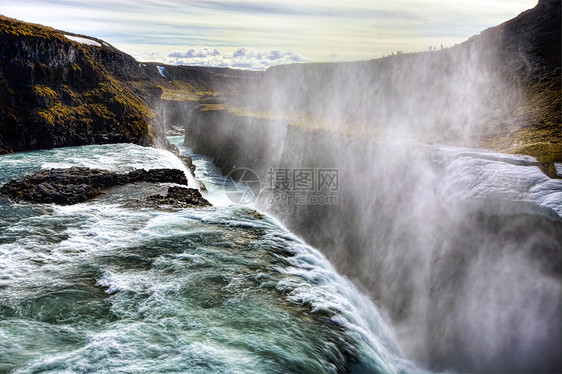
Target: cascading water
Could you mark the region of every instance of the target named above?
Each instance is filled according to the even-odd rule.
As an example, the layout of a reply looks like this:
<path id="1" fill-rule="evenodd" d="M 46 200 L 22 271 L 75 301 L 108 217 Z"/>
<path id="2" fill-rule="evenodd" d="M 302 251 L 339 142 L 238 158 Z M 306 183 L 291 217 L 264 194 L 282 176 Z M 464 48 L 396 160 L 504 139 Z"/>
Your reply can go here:
<path id="1" fill-rule="evenodd" d="M 213 155 L 228 174 L 233 168 L 248 167 L 264 180 L 271 169 L 285 170 L 285 180 L 303 170 L 331 169 L 338 171 L 340 183 L 334 193 L 314 187 L 305 191 L 283 187 L 260 196 L 257 205 L 325 254 L 341 274 L 346 274 L 388 312 L 404 355 L 426 363 L 433 370 L 455 370 L 463 372 L 560 372 L 562 368 L 560 307 L 562 184 L 552 162 L 560 159 L 560 124 L 560 62 L 559 55 L 560 1 L 539 1 L 536 7 L 497 27 L 489 29 L 456 46 L 426 53 L 407 53 L 364 62 L 324 64 L 299 64 L 269 68 L 263 78 L 247 80 L 225 106 L 204 106 L 186 121 L 186 143 L 198 152 Z M 337 204 L 307 203 L 320 196 L 337 196 Z M 305 196 L 305 203 L 290 203 L 287 197 Z"/>
<path id="2" fill-rule="evenodd" d="M 276 221 L 249 208 L 235 205 L 223 205 L 201 209 L 159 209 L 133 206 L 142 189 L 135 185 L 119 187 L 86 203 L 63 207 L 46 204 L 13 204 L 0 199 L 0 371 L 17 373 L 96 372 L 282 373 L 293 372 L 335 373 L 340 372 L 407 373 L 424 371 L 401 357 L 391 330 L 375 306 L 346 279 L 339 275 L 321 254 L 278 225 Z M 119 144 L 70 148 L 14 154 L 0 157 L 0 184 L 43 167 L 88 166 L 123 171 L 133 168 L 179 167 L 179 161 L 166 152 L 132 145 Z M 211 195 L 221 188 L 212 182 L 223 180 L 203 158 L 195 158 Z"/>

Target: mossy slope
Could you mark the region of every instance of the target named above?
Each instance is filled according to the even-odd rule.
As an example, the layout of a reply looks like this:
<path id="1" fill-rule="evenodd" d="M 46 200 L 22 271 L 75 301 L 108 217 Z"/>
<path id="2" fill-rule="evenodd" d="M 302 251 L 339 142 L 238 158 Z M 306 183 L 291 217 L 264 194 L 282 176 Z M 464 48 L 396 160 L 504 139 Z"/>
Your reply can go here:
<path id="1" fill-rule="evenodd" d="M 64 35 L 70 35 L 48 27 L 26 23 L 0 16 L 0 154 L 32 149 L 100 143 L 131 142 L 143 145 L 153 145 L 155 132 L 148 123 L 156 115 L 147 103 L 146 96 L 133 91 L 127 81 L 134 79 L 142 79 L 144 73 L 133 58 L 117 50 L 101 40 L 90 38 L 98 45 L 90 45 L 70 40 Z"/>

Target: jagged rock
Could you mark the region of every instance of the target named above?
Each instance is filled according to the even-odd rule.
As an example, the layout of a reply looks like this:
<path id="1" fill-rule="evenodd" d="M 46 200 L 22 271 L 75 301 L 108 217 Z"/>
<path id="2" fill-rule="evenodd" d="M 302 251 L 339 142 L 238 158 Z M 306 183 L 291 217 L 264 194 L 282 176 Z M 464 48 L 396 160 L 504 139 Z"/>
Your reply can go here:
<path id="1" fill-rule="evenodd" d="M 180 170 L 174 169 L 154 169 L 150 170 L 138 169 L 126 174 L 121 174 L 100 169 L 93 169 L 82 167 L 73 167 L 66 169 L 53 169 L 41 170 L 33 174 L 11 181 L 0 188 L 0 194 L 4 195 L 15 201 L 25 201 L 39 203 L 54 203 L 64 205 L 70 205 L 82 202 L 99 195 L 102 190 L 114 186 L 137 182 L 172 183 L 187 185 L 187 180 L 184 173 Z"/>
<path id="2" fill-rule="evenodd" d="M 182 126 L 170 126 L 169 129 L 166 130 L 166 135 L 169 136 L 179 136 L 184 135 L 184 127 Z"/>
<path id="3" fill-rule="evenodd" d="M 198 183 L 199 189 L 201 192 L 207 193 L 208 191 L 205 185 L 202 181 L 198 180 L 195 181 Z"/>
<path id="4" fill-rule="evenodd" d="M 178 155 L 178 157 L 182 162 L 190 171 L 190 172 L 193 176 L 195 179 L 195 174 L 196 166 L 193 162 L 191 156 L 188 156 Z M 207 193 L 208 191 L 204 183 L 199 180 L 196 180 L 197 183 L 199 187 L 199 190 L 204 193 Z"/>
<path id="5" fill-rule="evenodd" d="M 196 166 L 197 165 L 193 164 L 192 157 L 188 156 L 178 156 L 179 158 L 186 167 L 190 170 L 191 174 L 195 177 L 195 174 Z"/>
<path id="6" fill-rule="evenodd" d="M 253 218 L 258 219 L 264 219 L 265 217 L 265 215 L 261 213 L 256 210 L 253 210 L 249 213 L 251 214 Z"/>
<path id="7" fill-rule="evenodd" d="M 156 203 L 159 205 L 163 204 L 167 205 L 171 205 L 177 207 L 199 207 L 212 206 L 207 200 L 203 198 L 199 190 L 190 188 L 180 187 L 169 187 L 168 192 L 166 196 L 158 195 L 153 195 L 148 197 L 148 200 Z"/>

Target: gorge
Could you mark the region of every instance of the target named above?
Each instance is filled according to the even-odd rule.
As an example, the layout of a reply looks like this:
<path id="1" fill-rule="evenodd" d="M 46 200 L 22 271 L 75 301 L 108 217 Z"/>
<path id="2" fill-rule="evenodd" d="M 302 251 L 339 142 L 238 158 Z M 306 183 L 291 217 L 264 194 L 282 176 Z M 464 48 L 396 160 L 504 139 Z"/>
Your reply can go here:
<path id="1" fill-rule="evenodd" d="M 195 177 L 206 184 L 213 207 L 190 209 L 131 206 L 129 197 L 139 200 L 143 189 L 131 184 L 72 207 L 43 204 L 17 204 L 0 197 L 0 251 L 2 271 L 0 318 L 0 372 L 158 371 L 253 372 L 559 372 L 561 368 L 561 262 L 562 180 L 560 176 L 560 0 L 540 0 L 536 7 L 457 46 L 429 52 L 400 54 L 363 62 L 286 65 L 259 71 L 177 66 L 138 62 L 103 41 L 0 17 L 0 184 L 43 169 L 77 166 L 127 173 L 143 168 L 185 169 L 174 154 L 194 157 Z M 260 183 L 250 207 L 231 205 L 218 190 L 244 180 L 245 170 L 256 174 Z M 321 171 L 332 171 L 336 184 L 298 188 L 295 177 L 305 172 L 317 183 Z M 42 336 L 36 346 L 29 339 Z"/>

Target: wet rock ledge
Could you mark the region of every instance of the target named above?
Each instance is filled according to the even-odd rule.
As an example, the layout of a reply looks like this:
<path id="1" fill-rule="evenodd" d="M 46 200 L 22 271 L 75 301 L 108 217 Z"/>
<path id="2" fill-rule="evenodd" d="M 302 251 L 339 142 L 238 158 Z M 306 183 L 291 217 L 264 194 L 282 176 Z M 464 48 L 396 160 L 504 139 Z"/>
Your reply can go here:
<path id="1" fill-rule="evenodd" d="M 125 174 L 121 174 L 100 169 L 92 169 L 84 167 L 73 167 L 64 169 L 50 169 L 42 170 L 19 179 L 14 180 L 0 187 L 0 195 L 4 195 L 13 201 L 23 201 L 37 203 L 53 203 L 63 205 L 71 205 L 85 201 L 101 194 L 102 190 L 112 187 L 136 182 L 188 184 L 185 174 L 181 170 L 173 169 L 154 169 L 148 170 L 138 169 Z M 200 207 L 212 205 L 203 198 L 198 190 L 185 187 L 169 187 L 167 196 L 156 195 L 148 197 L 148 202 L 158 205 L 170 205 L 178 207 Z"/>

